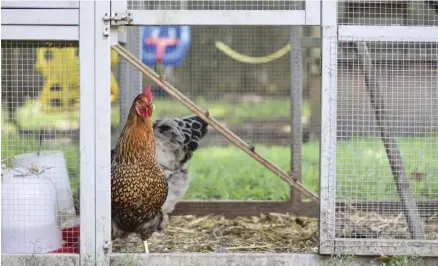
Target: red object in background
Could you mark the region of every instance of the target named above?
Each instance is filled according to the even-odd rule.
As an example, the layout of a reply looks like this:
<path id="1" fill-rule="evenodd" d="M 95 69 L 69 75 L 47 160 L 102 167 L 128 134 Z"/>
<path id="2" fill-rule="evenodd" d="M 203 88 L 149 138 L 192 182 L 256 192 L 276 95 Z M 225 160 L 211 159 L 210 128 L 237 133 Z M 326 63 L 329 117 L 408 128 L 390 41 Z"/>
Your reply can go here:
<path id="1" fill-rule="evenodd" d="M 156 53 L 157 61 L 160 63 L 164 55 L 166 47 L 170 46 L 174 46 L 178 44 L 179 42 L 179 40 L 175 38 L 149 38 L 146 40 L 146 44 L 153 45 L 157 46 L 156 47 Z"/>
<path id="2" fill-rule="evenodd" d="M 79 253 L 79 241 L 80 229 L 79 225 L 74 227 L 66 228 L 62 230 L 62 238 L 64 242 L 63 246 L 57 250 L 55 250 L 49 253 Z"/>

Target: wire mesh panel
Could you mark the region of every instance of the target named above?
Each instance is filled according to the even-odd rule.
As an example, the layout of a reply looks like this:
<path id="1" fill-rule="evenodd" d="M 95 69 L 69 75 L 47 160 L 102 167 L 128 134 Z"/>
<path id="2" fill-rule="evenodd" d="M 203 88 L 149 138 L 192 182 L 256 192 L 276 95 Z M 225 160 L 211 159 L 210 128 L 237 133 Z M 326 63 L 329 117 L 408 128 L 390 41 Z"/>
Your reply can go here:
<path id="1" fill-rule="evenodd" d="M 220 1 L 177 1 L 160 0 L 156 1 L 127 1 L 126 6 L 118 5 L 114 8 L 120 12 L 130 11 L 126 14 L 132 18 L 131 25 L 279 25 L 317 25 L 319 20 L 319 1 L 292 1 L 274 0 L 260 1 L 256 0 L 246 1 L 234 0 Z"/>
<path id="2" fill-rule="evenodd" d="M 314 33 L 315 39 L 304 40 L 301 36 L 291 35 L 291 27 L 253 26 L 191 26 L 192 37 L 190 48 L 181 65 L 175 67 L 151 66 L 180 91 L 242 138 L 255 146 L 255 150 L 287 171 L 291 168 L 292 129 L 297 125 L 292 125 L 292 109 L 291 89 L 294 79 L 291 74 L 293 64 L 290 42 L 294 37 L 301 48 L 294 53 L 303 53 L 319 45 L 319 33 Z M 290 244 L 261 236 L 257 230 L 241 229 L 246 233 L 226 232 L 227 224 L 249 222 L 255 224 L 270 220 L 250 218 L 231 220 L 211 215 L 240 216 L 258 215 L 271 212 L 282 213 L 284 227 L 273 229 L 276 236 L 283 229 L 283 234 L 293 234 L 296 224 L 294 218 L 285 213 L 294 211 L 310 213 L 309 205 L 291 204 L 289 186 L 238 148 L 212 127 L 208 125 L 208 132 L 200 140 L 190 160 L 177 168 L 186 169 L 188 176 L 178 180 L 169 178 L 170 192 L 177 187 L 182 191 L 181 198 L 172 215 L 169 227 L 165 229 L 163 237 L 151 237 L 151 249 L 161 251 L 163 247 L 172 252 L 206 252 L 228 247 L 237 252 L 241 251 L 240 247 L 250 240 L 268 242 L 270 247 L 262 245 L 250 250 L 261 252 L 281 251 L 286 252 L 315 250 L 316 239 L 301 241 L 295 240 Z M 310 86 L 317 87 L 311 80 L 319 72 L 314 70 L 311 75 L 304 65 L 315 68 L 318 54 L 307 60 L 303 55 L 301 76 L 294 78 L 305 80 L 303 87 L 294 87 L 299 96 L 305 94 L 301 110 L 302 115 L 298 122 L 303 124 L 307 146 L 303 149 L 307 156 L 304 162 L 303 180 L 314 190 L 318 190 L 318 138 L 310 133 L 314 130 L 309 124 L 311 114 L 308 97 L 317 98 L 317 91 L 308 92 Z M 190 116 L 194 114 L 144 75 L 143 84 L 126 87 L 122 83 L 120 103 L 130 108 L 133 98 L 148 84 L 152 85 L 155 106 L 153 121 Z M 134 248 L 114 243 L 114 252 L 130 252 Z M 198 239 L 181 245 L 173 240 L 180 237 Z M 158 126 L 154 131 L 157 145 L 163 137 Z M 210 230 L 214 230 L 219 238 L 213 241 Z M 135 45 L 140 44 L 139 36 L 132 36 Z M 309 29 L 304 29 L 303 35 L 308 36 L 313 32 Z M 120 117 L 120 126 L 125 125 L 126 117 Z M 178 228 L 189 226 L 191 230 L 182 232 Z M 208 228 L 199 233 L 196 228 L 204 226 Z M 119 80 L 126 79 L 124 72 L 120 72 Z M 202 217 L 190 216 L 178 216 L 182 214 L 202 215 Z M 316 223 L 312 219 L 312 231 Z M 141 32 L 132 27 L 134 32 Z"/>
<path id="3" fill-rule="evenodd" d="M 436 1 L 397 1 L 363 0 L 345 1 L 338 1 L 338 20 L 340 25 L 359 25 L 382 26 L 393 26 L 397 25 L 402 26 L 433 26 L 438 24 L 438 6 Z"/>
<path id="4" fill-rule="evenodd" d="M 2 179 L 2 253 L 77 253 L 78 230 L 79 218 L 75 211 L 73 196 L 79 181 L 79 64 L 77 43 L 65 42 L 2 41 L 2 104 L 1 124 L 2 132 L 1 143 Z"/>
<path id="5" fill-rule="evenodd" d="M 287 170 L 290 166 L 291 125 L 290 72 L 290 58 L 287 49 L 290 38 L 288 27 L 258 27 L 244 26 L 240 27 L 194 26 L 192 30 L 192 42 L 190 50 L 181 66 L 156 69 L 166 75 L 166 79 L 203 108 L 208 108 L 215 117 L 244 139 L 261 146 L 259 151 L 273 158 Z M 200 149 L 194 153 L 194 157 L 187 166 L 194 172 L 201 171 L 199 176 L 193 173 L 193 178 L 202 178 L 198 181 L 193 181 L 193 188 L 189 188 L 187 199 L 288 199 L 289 190 L 282 181 L 265 170 L 237 148 L 230 146 L 229 141 L 211 127 L 208 133 L 200 142 Z M 173 99 L 162 89 L 153 85 L 152 90 L 156 107 L 153 119 L 161 119 L 167 117 L 183 117 L 192 114 L 187 108 Z M 232 190 L 244 181 L 241 179 L 246 179 L 252 183 L 253 192 L 248 186 L 247 194 Z M 154 84 L 144 76 L 142 86 L 129 88 L 137 93 L 147 84 Z M 208 165 L 215 160 L 223 169 L 217 172 Z M 273 182 L 273 190 L 262 191 L 265 182 Z M 238 170 L 242 160 L 249 164 L 248 168 Z M 275 144 L 280 149 L 275 152 L 267 147 Z M 274 59 L 268 55 L 280 51 Z M 126 117 L 121 119 L 121 124 L 125 123 Z M 252 167 L 261 170 L 252 172 Z M 226 165 L 234 161 L 234 166 Z M 309 115 L 306 109 L 305 116 Z M 218 183 L 221 179 L 228 178 Z M 125 99 L 131 103 L 131 99 Z"/>
<path id="6" fill-rule="evenodd" d="M 128 9 L 131 10 L 300 10 L 304 9 L 304 1 L 276 0 L 269 0 L 265 1 L 255 0 L 248 1 L 232 0 L 207 1 L 199 0 L 190 1 L 182 0 L 175 0 L 177 1 L 167 0 L 148 1 L 140 0 L 128 0 Z"/>
<path id="7" fill-rule="evenodd" d="M 436 213 L 438 212 L 437 152 L 438 146 L 438 98 L 437 81 L 438 75 L 435 58 L 427 55 L 438 53 L 437 43 L 411 42 L 403 42 L 403 37 L 397 42 L 379 40 L 363 42 L 356 38 L 343 37 L 343 41 L 338 43 L 338 60 L 331 63 L 331 67 L 337 67 L 337 84 L 333 84 L 337 90 L 337 125 L 335 201 L 337 206 L 332 227 L 334 231 L 334 251 L 339 253 L 364 254 L 436 255 L 438 241 Z M 336 50 L 330 52 L 336 54 Z"/>

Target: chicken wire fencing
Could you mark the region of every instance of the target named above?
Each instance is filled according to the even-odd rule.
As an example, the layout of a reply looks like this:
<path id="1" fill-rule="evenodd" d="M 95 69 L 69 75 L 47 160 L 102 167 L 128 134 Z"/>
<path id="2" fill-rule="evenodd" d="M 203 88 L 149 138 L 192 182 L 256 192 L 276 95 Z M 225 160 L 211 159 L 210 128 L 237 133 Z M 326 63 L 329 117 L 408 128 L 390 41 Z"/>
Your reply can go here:
<path id="1" fill-rule="evenodd" d="M 319 43 L 319 27 L 300 27 L 303 37 L 291 36 L 291 26 L 192 26 L 191 47 L 180 66 L 159 68 L 152 66 L 160 73 L 165 75 L 167 80 L 202 108 L 207 109 L 223 124 L 243 139 L 255 145 L 257 151 L 285 170 L 291 169 L 293 147 L 305 142 L 304 152 L 311 158 L 306 158 L 301 175 L 313 182 L 313 190 L 318 191 L 319 111 L 320 106 Z M 212 127 L 208 127 L 208 133 L 200 140 L 200 145 L 187 165 L 190 176 L 190 185 L 183 199 L 190 200 L 258 200 L 265 201 L 290 199 L 290 190 L 289 186 L 242 151 L 233 145 L 222 135 Z M 135 81 L 140 73 L 121 58 L 118 78 L 121 88 L 119 103 L 121 111 L 120 126 L 123 126 L 134 95 L 138 94 L 146 84 L 152 84 L 155 105 L 154 120 L 169 117 L 181 117 L 192 115 L 191 111 L 171 97 L 162 89 L 154 84 L 146 77 L 142 77 L 142 85 Z M 290 55 L 290 44 L 293 37 L 299 42 L 301 61 L 300 76 L 294 79 L 291 66 L 293 62 Z M 140 26 L 129 27 L 126 47 L 139 54 L 140 46 Z M 300 125 L 293 125 L 292 106 L 297 95 L 302 98 Z M 191 205 L 184 212 L 198 212 L 194 209 L 203 208 L 203 213 L 223 211 L 226 206 L 217 210 L 207 202 L 200 202 L 203 207 Z M 303 130 L 297 145 L 293 137 L 292 130 L 297 127 Z M 302 88 L 296 89 L 292 83 L 296 80 L 301 80 Z M 113 132 L 113 146 L 118 136 L 116 128 Z M 239 209 L 229 208 L 229 212 L 244 211 L 244 206 Z M 291 88 L 299 91 L 293 96 Z M 136 76 L 130 82 L 128 75 Z M 131 71 L 122 71 L 127 67 Z"/>
<path id="2" fill-rule="evenodd" d="M 336 209 L 327 223 L 330 231 L 323 231 L 322 238 L 328 241 L 320 243 L 336 253 L 362 254 L 436 255 L 438 242 L 438 200 L 437 163 L 438 157 L 438 107 L 437 72 L 435 56 L 438 51 L 436 42 L 417 42 L 403 41 L 403 36 L 397 41 L 383 41 L 378 38 L 364 42 L 357 38 L 344 37 L 338 42 L 336 37 L 330 41 L 333 47 L 329 52 L 337 57 L 332 57 L 329 68 L 337 70 L 336 79 L 330 82 L 331 86 L 336 89 L 337 106 L 336 155 L 336 164 L 331 167 L 336 178 L 329 185 L 329 197 L 333 197 Z"/>
<path id="3" fill-rule="evenodd" d="M 196 0 L 192 1 L 180 0 L 175 1 L 169 0 L 143 1 L 145 0 L 127 0 L 128 10 L 304 10 L 304 1 L 271 0 L 264 1 L 254 0 L 248 1 L 230 0 L 208 1 Z"/>
<path id="4" fill-rule="evenodd" d="M 76 214 L 72 195 L 79 183 L 79 94 L 78 42 L 10 41 L 2 41 L 2 102 L 1 125 L 2 195 L 2 253 L 77 253 L 77 240 L 79 218 Z"/>
<path id="5" fill-rule="evenodd" d="M 436 26 L 438 23 L 438 3 L 435 1 L 419 1 L 415 0 L 409 1 L 387 1 L 351 0 L 345 1 L 338 1 L 338 20 L 340 25 L 357 25 L 390 26 Z"/>

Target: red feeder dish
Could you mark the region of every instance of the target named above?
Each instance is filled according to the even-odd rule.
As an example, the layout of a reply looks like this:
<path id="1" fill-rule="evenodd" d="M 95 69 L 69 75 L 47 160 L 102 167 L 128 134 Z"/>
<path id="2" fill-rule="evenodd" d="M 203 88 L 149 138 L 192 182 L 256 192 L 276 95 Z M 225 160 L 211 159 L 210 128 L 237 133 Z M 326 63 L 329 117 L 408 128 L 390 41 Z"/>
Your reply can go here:
<path id="1" fill-rule="evenodd" d="M 79 243 L 80 229 L 79 225 L 74 227 L 66 228 L 62 230 L 62 238 L 64 241 L 64 243 L 62 247 L 58 249 L 51 252 L 49 253 L 79 253 Z"/>

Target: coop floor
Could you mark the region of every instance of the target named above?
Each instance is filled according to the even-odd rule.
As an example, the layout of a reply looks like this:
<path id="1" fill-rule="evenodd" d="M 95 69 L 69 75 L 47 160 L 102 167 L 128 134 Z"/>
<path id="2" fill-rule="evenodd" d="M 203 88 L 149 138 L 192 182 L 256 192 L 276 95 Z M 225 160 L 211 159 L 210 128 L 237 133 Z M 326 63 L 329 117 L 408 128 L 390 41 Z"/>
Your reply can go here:
<path id="1" fill-rule="evenodd" d="M 214 252 L 218 253 L 245 252 L 276 252 L 284 253 L 317 252 L 318 227 L 317 218 L 296 217 L 292 215 L 272 213 L 268 215 L 262 215 L 258 217 L 237 217 L 232 219 L 228 219 L 221 216 L 174 216 L 170 218 L 169 225 L 162 234 L 155 233 L 149 241 L 148 240 L 150 253 L 189 252 Z M 122 253 L 135 252 L 144 253 L 143 244 L 139 238 L 134 242 L 122 244 L 116 240 L 113 244 L 113 251 Z"/>
<path id="2" fill-rule="evenodd" d="M 355 223 L 363 228 L 367 228 L 372 230 L 378 233 L 379 238 L 388 239 L 410 239 L 410 235 L 408 229 L 407 221 L 405 215 L 401 212 L 397 215 L 385 215 L 379 214 L 372 212 L 358 212 L 351 215 L 348 215 Z M 438 240 L 438 211 L 433 214 L 426 217 L 423 217 L 422 221 L 426 234 L 428 240 Z M 345 236 L 345 230 L 349 227 L 345 227 L 345 228 L 341 230 L 337 229 L 337 233 L 341 233 Z"/>

